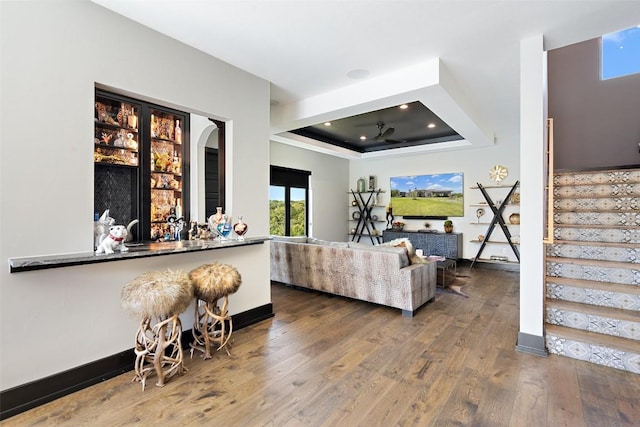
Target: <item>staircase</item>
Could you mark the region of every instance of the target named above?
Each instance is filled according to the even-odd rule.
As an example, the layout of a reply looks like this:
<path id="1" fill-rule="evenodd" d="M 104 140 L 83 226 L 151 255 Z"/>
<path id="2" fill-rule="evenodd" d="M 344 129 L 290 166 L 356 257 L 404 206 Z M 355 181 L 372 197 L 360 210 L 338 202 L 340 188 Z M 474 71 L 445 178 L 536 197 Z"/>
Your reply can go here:
<path id="1" fill-rule="evenodd" d="M 559 173 L 554 176 L 554 244 L 546 246 L 546 343 L 548 352 L 640 374 L 640 168 L 605 171 Z"/>

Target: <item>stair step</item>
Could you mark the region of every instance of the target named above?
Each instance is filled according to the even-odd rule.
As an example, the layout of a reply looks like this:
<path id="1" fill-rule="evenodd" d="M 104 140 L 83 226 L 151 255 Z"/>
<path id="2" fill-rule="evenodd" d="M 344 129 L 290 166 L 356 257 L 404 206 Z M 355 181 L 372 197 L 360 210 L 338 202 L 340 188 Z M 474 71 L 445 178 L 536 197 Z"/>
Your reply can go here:
<path id="1" fill-rule="evenodd" d="M 631 249 L 640 250 L 637 244 L 633 243 L 609 242 L 582 242 L 578 240 L 562 240 L 556 239 L 550 246 L 570 246 L 574 245 L 576 246 L 595 247 L 612 248 Z M 637 260 L 633 261 L 630 260 L 629 262 L 638 262 Z"/>
<path id="2" fill-rule="evenodd" d="M 554 175 L 554 186 L 571 185 L 593 185 L 619 183 L 636 183 L 640 182 L 640 169 L 613 169 L 611 170 L 576 172 L 556 172 Z"/>
<path id="3" fill-rule="evenodd" d="M 558 280 L 549 280 L 546 284 L 546 298 L 563 301 L 567 301 L 596 306 L 616 308 L 640 312 L 640 287 L 622 285 L 608 286 L 603 289 L 598 286 L 581 286 L 562 283 Z M 628 289 L 620 289 L 617 287 L 625 287 Z M 599 282 L 590 282 L 596 284 Z"/>
<path id="4" fill-rule="evenodd" d="M 556 210 L 554 214 L 554 224 L 563 225 L 565 224 L 582 225 L 625 226 L 629 227 L 640 226 L 640 216 L 637 211 L 596 212 L 588 212 L 560 211 Z"/>
<path id="5" fill-rule="evenodd" d="M 601 261 L 585 260 L 573 258 L 565 258 L 547 257 L 546 262 L 546 274 L 550 277 L 562 277 L 595 281 L 600 282 L 609 282 L 636 286 L 640 286 L 640 271 L 636 264 L 605 261 Z"/>
<path id="6" fill-rule="evenodd" d="M 607 268 L 625 269 L 632 270 L 637 270 L 640 266 L 636 265 L 638 263 L 603 260 L 596 259 L 574 258 L 567 257 L 547 256 L 547 262 L 552 262 L 560 264 L 570 264 L 588 266 L 593 266 Z"/>
<path id="7" fill-rule="evenodd" d="M 545 320 L 546 324 L 560 326 L 582 330 L 604 335 L 618 337 L 640 342 L 640 312 L 608 307 L 591 306 L 584 304 L 566 301 L 556 300 L 546 300 L 545 315 Z"/>
<path id="8" fill-rule="evenodd" d="M 640 196 L 640 183 L 618 183 L 614 184 L 599 184 L 595 185 L 591 184 L 572 185 L 554 186 L 554 198 L 600 198 L 607 197 L 612 198 L 626 196 Z"/>
<path id="9" fill-rule="evenodd" d="M 600 317 L 637 323 L 638 325 L 637 329 L 633 332 L 634 336 L 626 338 L 633 339 L 640 339 L 640 312 L 636 311 L 610 307 L 605 307 L 592 305 L 569 301 L 548 299 L 546 302 L 546 308 L 549 309 L 560 310 L 592 316 L 596 316 Z"/>
<path id="10" fill-rule="evenodd" d="M 617 243 L 627 243 L 640 244 L 640 227 L 609 227 L 605 228 L 593 226 L 569 225 L 556 225 L 554 228 L 554 238 L 560 240 L 568 240 L 586 242 L 593 242 L 597 241 Z"/>
<path id="11" fill-rule="evenodd" d="M 584 266 L 597 266 L 605 268 L 616 269 L 626 269 L 635 270 L 639 268 L 639 266 L 633 263 L 613 261 L 603 260 L 597 260 L 577 258 L 570 258 L 549 256 L 546 258 L 547 262 L 551 262 L 561 264 L 568 264 Z"/>
<path id="12" fill-rule="evenodd" d="M 629 285 L 610 282 L 603 282 L 569 278 L 563 277 L 556 277 L 546 276 L 547 284 L 553 284 L 570 286 L 576 288 L 591 289 L 595 291 L 608 291 L 616 293 L 623 293 L 640 297 L 640 286 Z"/>
<path id="13" fill-rule="evenodd" d="M 564 198 L 554 199 L 554 209 L 562 211 L 573 211 L 577 212 L 594 211 L 607 211 L 611 212 L 624 211 L 637 211 L 640 205 L 640 197 L 636 196 L 632 197 L 607 197 L 599 198 L 595 197 L 585 198 Z"/>
<path id="14" fill-rule="evenodd" d="M 640 374 L 640 343 L 636 341 L 569 328 L 553 325 L 546 325 L 546 342 L 547 348 L 550 353 L 564 356 L 597 364 Z"/>
<path id="15" fill-rule="evenodd" d="M 567 258 L 573 258 L 606 261 L 622 262 L 636 264 L 640 264 L 640 249 L 637 244 L 625 244 L 606 242 L 586 242 L 564 241 L 554 241 L 554 244 L 546 245 L 545 252 L 548 257 Z"/>

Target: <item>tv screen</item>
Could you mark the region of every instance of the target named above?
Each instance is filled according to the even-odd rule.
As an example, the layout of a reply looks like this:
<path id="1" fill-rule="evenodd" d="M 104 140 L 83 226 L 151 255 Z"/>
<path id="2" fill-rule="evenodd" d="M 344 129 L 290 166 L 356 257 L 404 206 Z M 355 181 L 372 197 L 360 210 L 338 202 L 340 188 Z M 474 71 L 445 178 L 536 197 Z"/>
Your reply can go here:
<path id="1" fill-rule="evenodd" d="M 463 173 L 445 173 L 443 174 L 417 175 L 410 176 L 392 177 L 390 186 L 391 204 L 393 215 L 402 216 L 409 219 L 413 218 L 464 217 L 463 188 Z"/>

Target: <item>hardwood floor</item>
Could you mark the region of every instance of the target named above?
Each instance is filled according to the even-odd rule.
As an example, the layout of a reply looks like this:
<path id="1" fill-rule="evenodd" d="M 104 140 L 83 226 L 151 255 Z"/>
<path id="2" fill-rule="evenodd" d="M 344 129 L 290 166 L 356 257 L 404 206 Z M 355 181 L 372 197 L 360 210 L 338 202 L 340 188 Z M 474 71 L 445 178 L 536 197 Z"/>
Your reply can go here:
<path id="1" fill-rule="evenodd" d="M 640 424 L 640 376 L 559 356 L 540 357 L 514 351 L 518 327 L 518 273 L 475 267 L 471 272 L 461 267 L 457 273 L 471 275 L 464 290 L 471 298 L 444 291 L 437 293 L 436 301 L 419 310 L 414 318 L 402 317 L 399 310 L 348 299 L 272 285 L 275 318 L 235 332 L 231 358 L 219 351 L 210 361 L 184 356 L 189 370 L 185 375 L 171 378 L 163 389 L 154 386 L 153 376 L 143 393 L 139 383 L 132 383 L 133 371 L 3 421 L 1 426 L 52 425 L 82 426 L 165 425 L 292 426 L 585 426 L 631 426 Z"/>

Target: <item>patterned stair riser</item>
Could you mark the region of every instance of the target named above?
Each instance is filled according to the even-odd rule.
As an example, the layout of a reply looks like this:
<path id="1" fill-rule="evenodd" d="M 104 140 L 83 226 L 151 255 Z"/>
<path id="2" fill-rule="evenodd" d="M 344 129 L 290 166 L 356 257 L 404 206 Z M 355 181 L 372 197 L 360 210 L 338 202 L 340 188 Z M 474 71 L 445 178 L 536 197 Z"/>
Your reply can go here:
<path id="1" fill-rule="evenodd" d="M 614 292 L 600 289 L 592 289 L 548 282 L 546 289 L 546 298 L 551 299 L 560 300 L 606 307 L 616 308 L 636 311 L 640 311 L 640 295 L 625 293 Z"/>
<path id="2" fill-rule="evenodd" d="M 563 212 L 554 214 L 554 224 L 560 224 L 585 225 L 620 226 L 635 227 L 640 226 L 640 212 L 625 211 L 627 212 Z"/>
<path id="3" fill-rule="evenodd" d="M 554 238 L 560 240 L 591 242 L 629 243 L 636 244 L 640 243 L 640 228 L 589 228 L 570 228 L 559 225 L 554 228 Z"/>
<path id="4" fill-rule="evenodd" d="M 546 308 L 546 319 L 547 323 L 576 329 L 634 340 L 640 340 L 640 322 L 617 319 L 552 307 Z"/>
<path id="5" fill-rule="evenodd" d="M 640 248 L 619 247 L 590 245 L 556 244 L 546 246 L 546 255 L 552 257 L 556 257 L 580 259 L 586 259 L 602 261 L 624 262 L 635 263 L 640 263 Z"/>
<path id="6" fill-rule="evenodd" d="M 586 343 L 546 334 L 546 344 L 550 353 L 564 356 L 597 364 L 640 374 L 640 352 L 634 353 Z"/>
<path id="7" fill-rule="evenodd" d="M 640 197 L 634 197 L 597 198 L 585 198 L 555 199 L 554 202 L 554 209 L 562 211 L 619 211 L 637 211 L 640 206 Z"/>
<path id="8" fill-rule="evenodd" d="M 627 183 L 640 183 L 640 170 L 636 169 L 630 170 L 621 170 L 586 173 L 560 174 L 554 176 L 554 186 L 569 185 L 587 185 L 591 184 L 596 185 L 600 184 Z"/>
<path id="9" fill-rule="evenodd" d="M 607 282 L 639 286 L 640 284 L 640 269 L 614 268 L 610 268 L 599 266 L 584 265 L 567 263 L 551 262 L 546 262 L 547 276 L 554 277 L 561 277 L 575 279 L 596 281 L 597 282 Z"/>
<path id="10" fill-rule="evenodd" d="M 579 198 L 602 197 L 640 196 L 640 183 L 624 183 L 622 184 L 594 185 L 566 186 L 560 186 L 554 187 L 554 198 Z"/>

